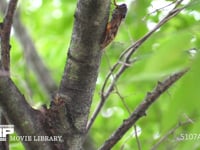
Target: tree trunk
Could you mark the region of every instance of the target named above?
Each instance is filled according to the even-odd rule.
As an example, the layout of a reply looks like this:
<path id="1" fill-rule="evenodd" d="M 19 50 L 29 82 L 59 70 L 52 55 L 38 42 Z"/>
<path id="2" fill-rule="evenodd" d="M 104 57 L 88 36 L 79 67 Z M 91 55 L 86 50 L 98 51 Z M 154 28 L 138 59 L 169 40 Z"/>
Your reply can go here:
<path id="1" fill-rule="evenodd" d="M 98 74 L 98 70 L 101 58 L 102 51 L 100 48 L 100 44 L 105 28 L 108 17 L 109 1 L 96 0 L 98 1 L 86 0 L 88 1 L 79 1 L 77 7 L 75 15 L 75 20 L 73 32 L 70 47 L 68 51 L 68 57 L 63 76 L 58 92 L 53 101 L 51 109 L 59 110 L 56 116 L 59 122 L 63 122 L 59 125 L 57 132 L 63 133 L 65 143 L 64 145 L 69 149 L 73 150 L 81 148 L 85 135 L 86 131 L 86 126 L 93 94 Z M 57 117 L 60 116 L 60 118 Z"/>
<path id="2" fill-rule="evenodd" d="M 75 14 L 75 19 L 71 43 L 68 52 L 68 56 L 63 75 L 59 88 L 52 101 L 49 110 L 45 107 L 39 111 L 31 108 L 24 97 L 17 88 L 9 76 L 9 59 L 5 61 L 1 61 L 1 73 L 6 73 L 0 75 L 0 96 L 1 98 L 0 103 L 4 113 L 8 118 L 9 122 L 15 125 L 15 128 L 18 135 L 41 136 L 62 136 L 62 142 L 23 142 L 26 148 L 26 149 L 33 150 L 37 149 L 40 150 L 82 150 L 82 145 L 86 136 L 86 127 L 91 103 L 98 74 L 98 69 L 100 64 L 102 52 L 100 45 L 105 29 L 108 20 L 110 4 L 110 1 L 104 0 L 89 0 L 81 1 L 78 2 Z M 12 23 L 13 10 L 11 8 L 7 10 L 7 17 L 4 18 L 4 22 L 2 23 L 1 34 L 2 41 L 1 45 L 4 45 L 2 52 L 2 56 L 1 60 L 3 60 L 5 56 L 9 58 L 9 41 L 8 34 L 4 36 L 4 30 L 11 31 L 8 27 L 3 26 L 8 19 L 10 24 Z M 16 5 L 17 1 L 10 0 L 9 6 Z M 3 67 L 6 66 L 6 71 Z M 6 45 L 2 42 L 5 41 Z"/>

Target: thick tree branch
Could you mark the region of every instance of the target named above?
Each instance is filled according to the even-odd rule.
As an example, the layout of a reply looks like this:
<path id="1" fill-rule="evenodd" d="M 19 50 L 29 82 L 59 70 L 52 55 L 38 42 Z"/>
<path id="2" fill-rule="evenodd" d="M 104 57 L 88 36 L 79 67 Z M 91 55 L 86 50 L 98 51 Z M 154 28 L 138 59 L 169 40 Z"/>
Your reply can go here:
<path id="1" fill-rule="evenodd" d="M 3 114 L 9 118 L 7 119 L 11 122 L 10 123 L 15 125 L 15 129 L 19 136 L 20 135 L 24 135 L 22 136 L 29 135 L 27 136 L 47 135 L 44 131 L 43 126 L 41 120 L 42 116 L 41 115 L 38 111 L 32 109 L 26 101 L 24 97 L 17 88 L 14 84 L 11 79 L 10 79 L 6 76 L 0 76 L 0 96 L 1 98 L 0 103 L 1 107 L 3 110 Z M 32 150 L 36 149 L 43 150 L 51 150 L 50 146 L 48 142 L 44 142 L 44 144 L 37 144 L 39 143 L 32 141 L 34 142 L 24 142 L 25 147 L 28 149 L 32 149 Z"/>
<path id="2" fill-rule="evenodd" d="M 1 55 L 0 60 L 0 79 L 2 75 L 5 76 L 9 76 L 10 66 L 10 44 L 9 46 L 10 39 L 10 35 L 12 23 L 13 17 L 17 3 L 17 1 L 10 1 L 8 8 L 2 23 L 0 23 L 0 51 Z M 4 150 L 8 150 L 9 148 L 9 142 L 7 141 L 3 142 L 2 140 L 0 143 L 0 149 Z M 0 112 L 0 124 L 7 124 L 6 115 L 4 114 L 3 113 L 1 109 Z M 0 87 L 0 90 L 2 93 L 1 89 Z"/>
<path id="3" fill-rule="evenodd" d="M 110 1 L 104 0 L 99 0 L 95 1 L 91 0 L 79 1 L 77 7 L 75 18 L 74 30 L 73 33 L 70 48 L 68 55 L 68 59 L 63 77 L 61 83 L 59 92 L 56 96 L 49 110 L 44 110 L 46 125 L 49 127 L 53 127 L 49 134 L 53 134 L 57 133 L 63 136 L 64 144 L 63 142 L 59 149 L 81 149 L 84 138 L 85 131 L 90 105 L 96 82 L 101 55 L 100 45 L 101 39 L 105 29 L 109 14 Z M 32 110 L 10 79 L 6 76 L 6 72 L 2 72 L 2 76 L 0 79 L 1 83 L 0 89 L 5 92 L 0 96 L 8 101 L 0 101 L 5 114 L 12 110 L 8 117 L 11 122 L 17 126 L 17 131 L 19 135 L 35 135 L 40 134 L 45 135 L 44 131 L 41 126 L 41 122 L 39 122 L 39 112 Z M 17 119 L 21 115 L 22 117 L 22 112 L 26 114 L 21 121 Z M 43 149 L 49 149 L 47 145 L 43 145 Z M 38 143 L 35 148 L 39 149 L 41 148 Z M 30 145 L 35 145 L 32 141 L 28 148 L 31 149 Z M 36 124 L 35 129 L 33 126 L 35 120 Z M 38 132 L 34 131 L 38 128 Z M 14 112 L 18 112 L 15 115 Z M 31 113 L 33 117 L 30 117 Z M 17 108 L 21 111 L 16 110 Z"/>
<path id="4" fill-rule="evenodd" d="M 0 150 L 9 150 L 9 141 L 8 140 L 6 141 L 0 141 Z M 3 114 L 1 108 L 0 110 L 0 125 L 4 125 L 8 124 L 8 123 L 4 115 Z M 8 135 L 7 137 L 9 137 Z"/>
<path id="5" fill-rule="evenodd" d="M 156 87 L 153 91 L 148 93 L 146 97 L 142 102 L 135 110 L 128 119 L 124 120 L 122 124 L 111 136 L 99 149 L 100 150 L 110 150 L 122 137 L 140 118 L 146 115 L 146 112 L 151 105 L 159 98 L 161 94 L 165 92 L 168 88 L 180 78 L 187 72 L 187 70 L 183 70 L 171 76 L 162 82 L 158 82 L 157 86 Z"/>
<path id="6" fill-rule="evenodd" d="M 3 111 L 2 112 L 3 114 L 7 119 L 10 123 L 15 125 L 15 131 L 16 131 L 18 135 L 23 135 L 34 136 L 41 135 L 45 136 L 47 134 L 44 132 L 43 125 L 43 118 L 42 113 L 33 109 L 32 109 L 23 96 L 12 81 L 9 76 L 10 54 L 10 35 L 13 17 L 15 9 L 17 4 L 17 0 L 11 0 L 8 6 L 8 8 L 2 24 L 1 25 L 0 31 L 1 41 L 1 53 L 0 76 L 0 105 Z M 36 141 L 28 142 L 23 141 L 24 145 L 25 145 L 26 149 L 35 150 L 35 149 L 44 150 L 51 150 L 51 145 L 48 141 L 42 144 L 38 144 Z"/>
<path id="7" fill-rule="evenodd" d="M 155 27 L 140 39 L 137 41 L 122 53 L 118 60 L 116 64 L 114 64 L 107 76 L 102 87 L 101 92 L 101 99 L 89 122 L 88 121 L 87 129 L 89 130 L 93 123 L 103 106 L 109 96 L 113 90 L 116 83 L 119 78 L 125 71 L 129 66 L 130 68 L 130 63 L 134 63 L 135 61 L 132 62 L 130 59 L 131 59 L 131 57 L 146 40 L 150 38 L 152 34 L 156 32 L 157 30 L 171 19 L 182 11 L 186 6 L 180 8 L 174 7 Z M 110 78 L 112 78 L 111 83 L 110 83 L 107 88 L 107 85 Z M 116 72 L 116 74 L 113 73 Z"/>
<path id="8" fill-rule="evenodd" d="M 98 70 L 100 63 L 102 52 L 100 48 L 100 45 L 105 28 L 108 20 L 110 4 L 110 0 L 83 0 L 85 1 L 79 0 L 77 6 L 75 14 L 75 19 L 71 42 L 70 47 L 68 51 L 68 57 L 64 72 L 60 86 L 59 91 L 53 101 L 50 110 L 56 110 L 57 112 L 56 118 L 65 126 L 59 126 L 56 132 L 62 131 L 61 134 L 63 135 L 66 147 L 70 150 L 81 149 L 85 134 L 87 121 L 92 98 L 98 74 Z"/>

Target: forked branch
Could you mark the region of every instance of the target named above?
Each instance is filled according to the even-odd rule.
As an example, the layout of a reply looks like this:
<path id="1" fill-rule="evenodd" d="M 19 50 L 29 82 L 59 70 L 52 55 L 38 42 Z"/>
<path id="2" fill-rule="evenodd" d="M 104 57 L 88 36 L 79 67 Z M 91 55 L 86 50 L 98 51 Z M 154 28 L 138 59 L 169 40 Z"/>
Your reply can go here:
<path id="1" fill-rule="evenodd" d="M 131 57 L 145 41 L 151 37 L 153 33 L 154 33 L 162 26 L 170 20 L 175 16 L 181 12 L 187 5 L 183 7 L 179 8 L 176 7 L 183 1 L 181 0 L 177 2 L 175 6 L 159 23 L 150 31 L 140 39 L 137 41 L 123 52 L 122 53 L 117 62 L 113 66 L 110 70 L 103 84 L 101 91 L 101 99 L 89 122 L 88 121 L 87 130 L 89 130 L 93 123 L 103 106 L 105 102 L 113 90 L 116 83 L 119 78 L 130 65 L 128 64 L 133 63 L 136 61 L 131 62 Z M 112 80 L 110 84 L 109 79 L 112 78 Z M 114 73 L 114 72 L 116 72 L 115 76 Z M 108 84 L 109 82 L 109 86 Z"/>
<path id="2" fill-rule="evenodd" d="M 105 141 L 105 143 L 98 149 L 101 150 L 110 150 L 123 136 L 140 118 L 146 115 L 146 112 L 151 105 L 158 99 L 161 94 L 165 92 L 168 88 L 180 78 L 187 72 L 187 70 L 183 70 L 169 77 L 165 80 L 163 82 L 159 82 L 153 91 L 148 93 L 147 94 L 145 98 L 142 102 L 135 110 L 128 119 L 124 120 L 123 122 L 117 130 L 113 133 L 109 139 Z"/>

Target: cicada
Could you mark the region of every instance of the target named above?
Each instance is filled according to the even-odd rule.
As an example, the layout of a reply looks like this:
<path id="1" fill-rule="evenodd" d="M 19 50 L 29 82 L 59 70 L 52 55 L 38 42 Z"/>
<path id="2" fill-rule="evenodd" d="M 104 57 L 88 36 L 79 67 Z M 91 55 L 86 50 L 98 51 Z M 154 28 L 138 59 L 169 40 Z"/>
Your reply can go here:
<path id="1" fill-rule="evenodd" d="M 114 2 L 115 8 L 112 14 L 111 20 L 107 23 L 106 29 L 104 35 L 101 45 L 102 50 L 103 49 L 112 42 L 116 35 L 118 31 L 120 25 L 122 21 L 125 17 L 127 12 L 127 8 L 126 4 L 117 5 L 115 1 Z"/>

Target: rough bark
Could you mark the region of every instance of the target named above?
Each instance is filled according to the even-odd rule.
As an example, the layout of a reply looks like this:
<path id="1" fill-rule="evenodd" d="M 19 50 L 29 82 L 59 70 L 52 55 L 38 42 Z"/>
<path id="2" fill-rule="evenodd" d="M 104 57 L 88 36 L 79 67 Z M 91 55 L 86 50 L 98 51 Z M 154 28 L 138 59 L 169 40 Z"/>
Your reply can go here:
<path id="1" fill-rule="evenodd" d="M 27 102 L 26 101 L 23 95 L 20 94 L 20 92 L 9 77 L 0 77 L 0 91 L 1 89 L 0 98 L 1 96 L 0 103 L 1 107 L 3 110 L 3 114 L 9 118 L 7 119 L 11 122 L 10 123 L 15 125 L 15 129 L 18 134 L 18 135 L 29 136 L 47 135 L 44 131 L 43 126 L 41 122 L 41 114 L 37 111 L 31 108 Z M 50 145 L 48 142 L 46 142 L 38 144 L 38 142 L 24 142 L 25 147 L 30 150 L 38 149 L 41 150 L 51 150 Z"/>
<path id="2" fill-rule="evenodd" d="M 9 76 L 9 60 L 7 60 L 6 70 L 2 69 L 5 65 L 4 60 L 1 64 L 0 89 L 1 90 L 0 95 L 1 98 L 0 103 L 4 113 L 7 117 L 10 123 L 14 124 L 18 135 L 27 135 L 32 136 L 43 135 L 41 136 L 50 135 L 58 135 L 62 136 L 64 142 L 60 143 L 36 142 L 24 142 L 26 149 L 36 149 L 43 150 L 60 149 L 58 150 L 66 149 L 77 150 L 82 149 L 82 144 L 84 140 L 86 132 L 86 127 L 89 111 L 97 77 L 102 52 L 100 48 L 100 44 L 108 19 L 109 13 L 110 1 L 102 0 L 87 0 L 83 1 L 79 1 L 77 7 L 75 15 L 75 22 L 70 47 L 68 53 L 68 57 L 63 76 L 59 89 L 59 91 L 54 98 L 49 109 L 44 108 L 41 112 L 33 109 L 31 107 L 17 88 Z M 6 43 L 6 47 L 1 49 L 1 53 L 9 55 L 9 39 L 10 33 L 4 38 L 3 34 L 6 30 L 2 27 L 1 33 L 2 41 L 1 45 Z M 12 20 L 14 10 L 11 10 L 12 14 L 10 18 Z M 3 54 L 2 59 L 6 58 Z M 7 14 L 11 13 L 7 10 Z M 7 22 L 3 22 L 4 25 Z"/>
<path id="3" fill-rule="evenodd" d="M 0 150 L 9 150 L 9 141 L 0 141 Z M 0 110 L 0 125 L 4 125 L 8 124 L 8 123 L 5 117 L 2 112 L 2 110 Z M 8 137 L 8 136 L 7 135 L 7 137 Z"/>
<path id="4" fill-rule="evenodd" d="M 78 150 L 82 150 L 82 143 L 83 143 L 87 133 L 87 129 L 86 127 L 88 119 L 89 111 L 93 95 L 98 74 L 98 70 L 100 63 L 102 52 L 100 46 L 107 21 L 108 21 L 110 1 L 104 0 L 79 0 L 77 6 L 75 14 L 75 21 L 70 46 L 68 52 L 68 58 L 65 66 L 63 76 L 59 88 L 52 101 L 49 110 L 45 107 L 39 111 L 34 109 L 29 105 L 24 97 L 17 88 L 9 76 L 9 51 L 10 47 L 9 42 L 10 32 L 12 21 L 9 24 L 9 31 L 5 29 L 6 26 L 2 26 L 0 31 L 3 45 L 1 48 L 2 56 L 0 64 L 0 105 L 4 114 L 9 122 L 15 125 L 15 128 L 18 135 L 38 136 L 52 136 L 57 135 L 62 136 L 63 142 L 24 142 L 26 149 L 31 150 Z M 145 111 L 161 93 L 160 90 L 160 86 L 163 92 L 168 88 L 163 88 L 163 85 L 159 84 L 156 92 L 153 92 L 147 95 L 147 100 L 139 106 L 135 111 L 139 113 L 133 113 L 131 120 L 127 123 L 128 119 L 122 124 L 123 130 L 117 130 L 113 137 L 106 142 L 100 149 L 110 149 L 125 133 L 135 121 L 144 115 L 144 110 L 139 108 L 145 107 Z M 125 64 L 129 64 L 129 59 L 134 51 L 134 47 L 131 47 L 126 58 Z M 117 77 L 118 78 L 127 67 L 123 66 Z M 14 10 L 12 10 L 10 19 L 12 19 Z M 148 96 L 156 98 L 150 101 Z M 113 142 L 113 138 L 117 138 L 118 139 Z M 3 21 L 3 25 L 7 22 Z M 139 45 L 135 45 L 136 49 Z M 153 95 L 157 92 L 157 96 Z M 7 14 L 9 17 L 9 10 Z M 176 9 L 178 12 L 180 9 Z"/>
<path id="5" fill-rule="evenodd" d="M 55 97 L 52 105 L 51 109 L 56 109 L 59 115 L 55 115 L 57 116 L 55 120 L 59 119 L 60 122 L 62 120 L 64 126 L 60 126 L 57 132 L 62 131 L 65 143 L 67 149 L 76 150 L 82 149 L 82 145 L 86 131 L 86 126 L 87 122 L 92 98 L 96 83 L 101 56 L 102 52 L 100 48 L 100 44 L 102 36 L 103 35 L 108 18 L 110 2 L 105 0 L 87 0 L 83 1 L 79 1 L 76 9 L 74 27 L 70 47 L 68 51 L 68 57 L 64 72 L 60 86 L 59 91 Z M 60 118 L 57 117 L 60 116 Z"/>

